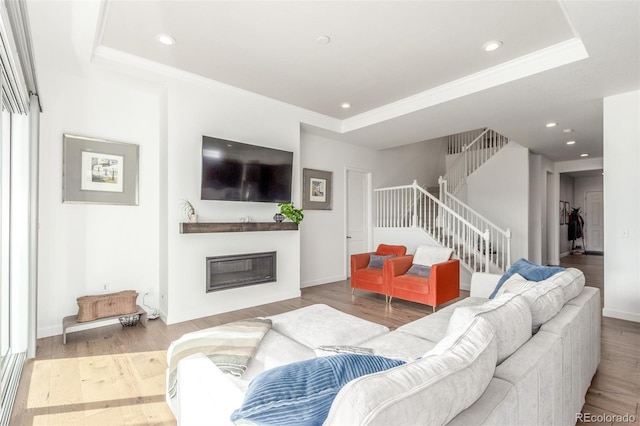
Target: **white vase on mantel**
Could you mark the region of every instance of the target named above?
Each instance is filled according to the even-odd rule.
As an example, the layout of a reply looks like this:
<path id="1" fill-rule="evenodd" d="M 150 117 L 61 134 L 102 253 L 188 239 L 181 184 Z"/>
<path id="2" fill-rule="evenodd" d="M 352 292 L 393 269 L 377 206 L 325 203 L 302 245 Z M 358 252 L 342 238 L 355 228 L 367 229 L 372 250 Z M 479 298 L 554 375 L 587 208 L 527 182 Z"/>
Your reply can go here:
<path id="1" fill-rule="evenodd" d="M 195 213 L 193 213 L 189 215 L 188 222 L 191 223 L 197 223 L 198 221 L 198 215 Z"/>

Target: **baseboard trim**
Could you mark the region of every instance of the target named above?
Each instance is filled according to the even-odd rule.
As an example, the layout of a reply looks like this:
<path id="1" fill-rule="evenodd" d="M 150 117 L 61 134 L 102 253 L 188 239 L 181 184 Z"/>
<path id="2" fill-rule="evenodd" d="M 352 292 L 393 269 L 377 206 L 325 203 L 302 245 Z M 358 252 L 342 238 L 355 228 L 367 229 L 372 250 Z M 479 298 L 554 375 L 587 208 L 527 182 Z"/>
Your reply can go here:
<path id="1" fill-rule="evenodd" d="M 320 285 L 331 283 L 339 281 L 343 281 L 347 279 L 346 275 L 342 275 L 340 276 L 328 277 L 319 279 L 302 282 L 301 281 L 300 288 L 305 288 Z"/>
<path id="2" fill-rule="evenodd" d="M 640 314 L 620 311 L 604 308 L 602 313 L 604 317 L 614 318 L 629 321 L 636 322 L 640 323 Z"/>

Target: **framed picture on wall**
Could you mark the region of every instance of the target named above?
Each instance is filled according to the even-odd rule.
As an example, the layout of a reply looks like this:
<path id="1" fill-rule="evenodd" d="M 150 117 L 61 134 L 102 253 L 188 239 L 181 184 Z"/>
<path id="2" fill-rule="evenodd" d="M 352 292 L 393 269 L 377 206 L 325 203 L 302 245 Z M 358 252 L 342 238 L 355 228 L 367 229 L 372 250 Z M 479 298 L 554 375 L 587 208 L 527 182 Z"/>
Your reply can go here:
<path id="1" fill-rule="evenodd" d="M 138 205 L 138 175 L 139 145 L 64 134 L 63 139 L 63 203 L 84 203 L 134 205 Z"/>
<path id="2" fill-rule="evenodd" d="M 565 216 L 564 218 L 565 224 L 569 224 L 570 220 L 570 216 L 571 210 L 569 201 L 564 203 Z"/>
<path id="3" fill-rule="evenodd" d="M 565 203 L 564 201 L 560 201 L 559 204 L 559 223 L 560 225 L 564 225 L 565 223 L 565 219 L 564 221 L 565 215 Z"/>
<path id="4" fill-rule="evenodd" d="M 303 171 L 303 209 L 308 210 L 332 210 L 332 172 L 304 168 Z"/>

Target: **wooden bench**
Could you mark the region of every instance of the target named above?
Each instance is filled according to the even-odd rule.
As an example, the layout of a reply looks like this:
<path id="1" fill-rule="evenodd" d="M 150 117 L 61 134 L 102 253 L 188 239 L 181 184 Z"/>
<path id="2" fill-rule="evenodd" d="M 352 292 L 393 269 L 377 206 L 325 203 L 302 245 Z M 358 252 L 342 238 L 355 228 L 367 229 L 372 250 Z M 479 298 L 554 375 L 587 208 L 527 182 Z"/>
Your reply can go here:
<path id="1" fill-rule="evenodd" d="M 137 306 L 137 311 L 133 313 L 100 318 L 98 319 L 88 321 L 80 322 L 77 321 L 77 315 L 68 316 L 63 318 L 63 344 L 66 344 L 66 339 L 67 329 L 78 326 L 88 324 L 95 324 L 108 321 L 122 317 L 127 316 L 139 314 L 140 316 L 139 323 L 146 327 L 147 325 L 147 312 L 139 306 Z M 109 324 L 105 324 L 102 326 L 111 325 Z"/>

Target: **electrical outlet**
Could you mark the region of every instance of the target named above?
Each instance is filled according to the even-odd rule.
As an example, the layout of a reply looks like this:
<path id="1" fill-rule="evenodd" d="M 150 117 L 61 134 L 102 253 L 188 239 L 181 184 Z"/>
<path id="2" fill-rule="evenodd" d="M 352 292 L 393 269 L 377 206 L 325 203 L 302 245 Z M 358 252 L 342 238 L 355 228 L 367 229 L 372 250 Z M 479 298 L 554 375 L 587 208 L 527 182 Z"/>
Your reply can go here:
<path id="1" fill-rule="evenodd" d="M 102 291 L 104 292 L 108 292 L 109 290 L 109 283 L 106 283 L 106 282 L 102 284 Z"/>

